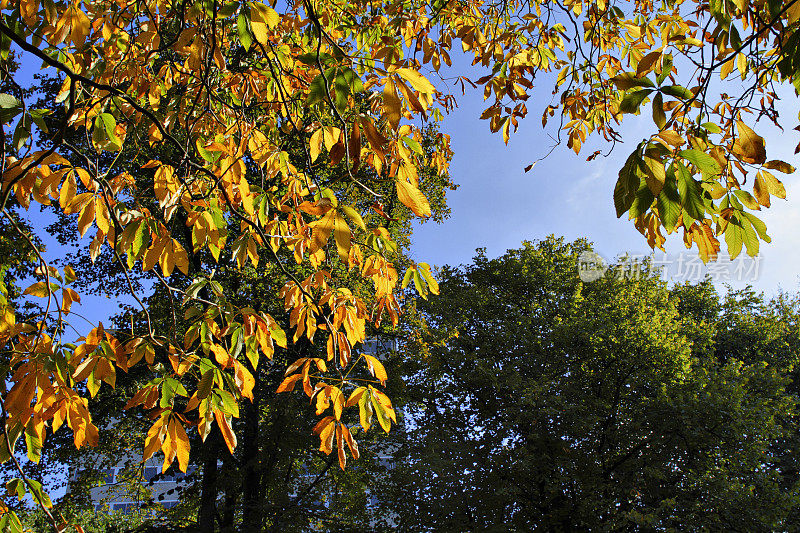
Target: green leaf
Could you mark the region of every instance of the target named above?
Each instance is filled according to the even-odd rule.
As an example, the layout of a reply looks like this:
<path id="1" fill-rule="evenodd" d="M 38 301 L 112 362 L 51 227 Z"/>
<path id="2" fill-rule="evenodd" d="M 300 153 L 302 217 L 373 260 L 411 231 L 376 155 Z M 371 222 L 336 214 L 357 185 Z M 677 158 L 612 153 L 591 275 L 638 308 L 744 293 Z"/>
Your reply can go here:
<path id="1" fill-rule="evenodd" d="M 249 29 L 249 15 L 243 11 L 239 13 L 237 20 L 237 31 L 240 42 L 247 52 L 255 39 Z"/>
<path id="2" fill-rule="evenodd" d="M 45 507 L 52 507 L 52 502 L 47 494 L 43 490 L 41 483 L 33 479 L 29 478 L 27 482 L 29 486 L 30 491 L 37 501 L 41 502 Z"/>
<path id="3" fill-rule="evenodd" d="M 354 70 L 349 68 L 345 68 L 341 74 L 342 79 L 345 81 L 351 93 L 356 94 L 354 93 L 363 92 L 363 84 L 361 79 L 358 75 Z"/>
<path id="4" fill-rule="evenodd" d="M 197 389 L 197 395 L 198 399 L 205 399 L 210 395 L 211 391 L 214 381 L 214 368 L 205 371 L 202 376 L 198 384 Z"/>
<path id="5" fill-rule="evenodd" d="M 646 78 L 636 78 L 635 73 L 625 73 L 614 77 L 610 80 L 621 90 L 627 90 L 638 87 L 654 87 L 653 82 Z"/>
<path id="6" fill-rule="evenodd" d="M 174 398 L 177 395 L 187 397 L 188 393 L 184 385 L 175 379 L 167 376 L 162 383 L 162 392 L 160 400 L 160 407 L 167 408 L 171 406 Z"/>
<path id="7" fill-rule="evenodd" d="M 677 181 L 674 170 L 671 166 L 666 175 L 666 180 L 663 188 L 657 199 L 657 207 L 662 224 L 668 233 L 672 233 L 676 226 L 682 211 L 682 207 L 680 203 L 680 196 L 677 185 Z"/>
<path id="8" fill-rule="evenodd" d="M 666 115 L 663 108 L 663 99 L 662 95 L 659 91 L 654 97 L 652 103 L 652 116 L 655 124 L 658 126 L 659 130 L 663 130 L 666 124 Z"/>
<path id="9" fill-rule="evenodd" d="M 670 53 L 663 56 L 661 73 L 657 77 L 657 84 L 660 86 L 664 82 L 671 72 L 673 64 L 673 57 Z"/>
<path id="10" fill-rule="evenodd" d="M 633 203 L 639 186 L 640 178 L 636 172 L 639 157 L 637 148 L 628 158 L 625 164 L 619 173 L 619 177 L 615 186 L 613 196 L 617 217 L 621 217 L 623 213 L 627 212 Z"/>
<path id="11" fill-rule="evenodd" d="M 661 91 L 666 94 L 680 99 L 689 99 L 693 97 L 693 93 L 689 90 L 679 85 L 674 85 L 670 86 L 662 87 Z"/>
<path id="12" fill-rule="evenodd" d="M 222 411 L 236 418 L 239 416 L 239 408 L 236 399 L 227 391 L 222 389 L 218 389 L 213 392 L 219 399 L 220 403 L 220 407 Z M 223 377 L 227 377 L 229 375 L 222 373 Z M 234 388 L 235 384 L 233 384 Z"/>
<path id="13" fill-rule="evenodd" d="M 744 229 L 738 225 L 738 220 L 736 220 L 735 216 L 731 218 L 730 222 L 726 227 L 724 232 L 725 236 L 725 241 L 728 249 L 728 253 L 731 259 L 735 259 L 740 254 L 744 240 Z"/>
<path id="14" fill-rule="evenodd" d="M 748 208 L 754 210 L 760 210 L 759 204 L 753 196 L 749 192 L 742 190 L 736 189 L 738 190 L 734 190 L 734 193 L 741 203 Z"/>
<path id="15" fill-rule="evenodd" d="M 757 217 L 751 213 L 743 212 L 742 215 L 750 222 L 757 233 L 760 239 L 768 243 L 772 242 L 771 241 L 771 237 L 766 233 L 767 228 L 765 223 Z"/>
<path id="16" fill-rule="evenodd" d="M 276 325 L 270 329 L 270 335 L 274 342 L 279 346 L 283 348 L 287 348 L 287 340 L 285 331 Z"/>
<path id="17" fill-rule="evenodd" d="M 640 179 L 639 187 L 632 205 L 629 211 L 629 215 L 630 219 L 634 219 L 640 215 L 646 213 L 652 205 L 654 200 L 654 196 L 645 179 Z"/>
<path id="18" fill-rule="evenodd" d="M 33 109 L 29 113 L 33 121 L 37 126 L 41 130 L 45 133 L 49 131 L 47 126 L 44 120 L 44 117 L 50 115 L 51 111 L 47 109 Z"/>
<path id="19" fill-rule="evenodd" d="M 403 143 L 410 149 L 420 155 L 423 155 L 423 150 L 419 143 L 415 140 L 407 136 L 403 136 L 402 139 Z"/>
<path id="20" fill-rule="evenodd" d="M 235 358 L 238 356 L 244 346 L 244 333 L 242 327 L 238 327 L 233 330 L 231 337 L 231 346 L 230 355 Z"/>
<path id="21" fill-rule="evenodd" d="M 687 168 L 680 162 L 676 162 L 677 167 L 678 189 L 680 194 L 682 206 L 691 218 L 696 220 L 700 220 L 704 219 L 705 207 L 701 194 L 700 183 L 695 180 Z"/>
<path id="22" fill-rule="evenodd" d="M 10 122 L 15 116 L 21 112 L 22 108 L 22 102 L 10 94 L 0 93 L 0 123 L 4 124 Z"/>
<path id="23" fill-rule="evenodd" d="M 19 478 L 15 478 L 6 483 L 6 490 L 9 495 L 16 495 L 20 501 L 24 498 L 26 493 L 25 484 L 23 480 Z"/>
<path id="24" fill-rule="evenodd" d="M 408 286 L 413 276 L 413 274 L 415 270 L 415 268 L 411 267 L 406 270 L 405 274 L 401 283 L 401 288 L 404 289 Z"/>
<path id="25" fill-rule="evenodd" d="M 122 142 L 116 133 L 116 126 L 117 124 L 115 118 L 109 113 L 101 113 L 99 116 L 102 122 L 106 137 L 108 140 L 108 145 L 103 148 L 110 151 L 119 151 L 122 146 Z"/>
<path id="26" fill-rule="evenodd" d="M 412 276 L 413 281 L 418 294 L 424 299 L 427 299 L 427 291 L 424 282 L 417 269 L 414 269 Z"/>
<path id="27" fill-rule="evenodd" d="M 339 112 L 343 113 L 347 107 L 349 91 L 349 87 L 342 77 L 339 76 L 334 79 L 334 101 Z"/>
<path id="28" fill-rule="evenodd" d="M 321 73 L 313 80 L 309 86 L 309 91 L 305 103 L 307 107 L 326 100 L 325 81 Z"/>
<path id="29" fill-rule="evenodd" d="M 41 441 L 34 430 L 32 422 L 27 425 L 25 432 L 25 439 L 27 455 L 28 459 L 33 462 L 38 464 L 41 458 L 41 456 L 43 445 Z"/>
<path id="30" fill-rule="evenodd" d="M 145 239 L 147 235 L 146 228 L 147 224 L 143 221 L 139 221 L 136 230 L 133 240 L 131 244 L 131 248 L 134 259 L 138 259 L 142 250 L 146 248 L 145 245 Z"/>
<path id="31" fill-rule="evenodd" d="M 371 403 L 374 408 L 378 418 L 379 423 L 386 433 L 389 433 L 390 429 L 390 419 L 383 406 L 373 393 L 372 395 L 371 393 L 370 398 Z"/>
<path id="32" fill-rule="evenodd" d="M 230 2 L 225 4 L 217 11 L 216 16 L 218 18 L 226 18 L 232 16 L 236 12 L 239 7 L 240 3 L 236 1 Z"/>
<path id="33" fill-rule="evenodd" d="M 712 178 L 719 175 L 721 171 L 721 168 L 717 161 L 704 152 L 696 149 L 687 149 L 681 151 L 678 155 L 691 162 L 702 173 L 704 177 L 710 177 Z"/>
<path id="34" fill-rule="evenodd" d="M 633 91 L 626 94 L 618 106 L 621 113 L 634 113 L 638 112 L 640 106 L 643 101 L 652 91 L 652 89 L 643 89 L 641 90 Z"/>
<path id="35" fill-rule="evenodd" d="M 20 151 L 25 144 L 30 139 L 31 133 L 30 127 L 31 123 L 31 118 L 26 112 L 22 117 L 17 124 L 14 133 L 12 143 L 16 151 Z"/>

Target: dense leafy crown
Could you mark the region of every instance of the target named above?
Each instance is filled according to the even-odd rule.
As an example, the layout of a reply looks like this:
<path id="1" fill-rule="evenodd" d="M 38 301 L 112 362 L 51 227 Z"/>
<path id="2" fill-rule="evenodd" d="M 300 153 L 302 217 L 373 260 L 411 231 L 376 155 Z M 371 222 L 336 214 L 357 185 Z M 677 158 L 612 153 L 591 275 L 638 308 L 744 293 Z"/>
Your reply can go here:
<path id="1" fill-rule="evenodd" d="M 0 342 L 12 347 L 5 365 L 5 458 L 21 434 L 34 461 L 47 433 L 67 423 L 78 446 L 95 443 L 98 433 L 81 392 L 96 393 L 103 382 L 114 387 L 116 372 L 161 358 L 172 363 L 128 403 L 154 410 L 154 422 L 145 442 L 145 457 L 161 449 L 168 464 L 188 465 L 188 425 L 205 437 L 216 422 L 231 450 L 237 445 L 230 421 L 252 389 L 251 367 L 293 337 L 327 345 L 327 359 L 305 359 L 290 365 L 280 391 L 302 386 L 324 416 L 316 427 L 324 452 L 359 454 L 342 412 L 357 405 L 365 430 L 375 417 L 386 431 L 396 416 L 380 385 L 388 378 L 377 359 L 350 356 L 352 347 L 365 339 L 366 322 L 398 321 L 398 263 L 384 202 L 396 199 L 420 218 L 432 215 L 421 167 L 447 171 L 450 138 L 440 134 L 432 147 L 423 148 L 423 121 L 441 118 L 457 101 L 444 87 L 454 47 L 491 72 L 473 81 L 459 75 L 456 82 L 481 85 L 489 104 L 481 116 L 507 140 L 524 115 L 536 74 L 553 71 L 559 101 L 545 109 L 543 123 L 560 111 L 569 146 L 577 152 L 592 132 L 617 141 L 616 126 L 626 113 L 638 114 L 649 100 L 655 129 L 628 157 L 613 194 L 618 216 L 627 213 L 652 246 L 662 246 L 666 233 L 682 229 L 686 246 L 696 245 L 704 259 L 717 257 L 721 233 L 734 257 L 744 245 L 753 254 L 767 237 L 765 225 L 752 213 L 786 192 L 770 171 L 793 172 L 790 164 L 768 159 L 763 138 L 754 131 L 753 119 L 764 116 L 777 123 L 773 83 L 787 79 L 796 84 L 799 2 L 775 0 L 621 2 L 567 0 L 523 2 L 337 0 L 284 3 L 150 0 L 2 0 L 0 27 L 6 93 L 0 95 L 0 120 L 4 129 L 0 207 L 10 220 L 15 202 L 27 210 L 34 201 L 76 218 L 81 237 L 89 232 L 93 258 L 106 251 L 124 270 L 153 272 L 193 324 L 184 337 L 146 321 L 125 334 L 97 326 L 73 346 L 63 338 L 72 303 L 81 299 L 71 287 L 72 269 L 56 269 L 39 254 L 41 278 L 26 293 L 46 299 L 45 312 L 30 323 L 17 323 L 14 309 L 3 302 Z M 233 305 L 200 256 L 240 268 L 270 260 L 291 279 L 281 292 L 292 330 L 286 334 L 271 315 Z M 41 62 L 64 81 L 52 109 L 31 109 L 7 65 L 12 47 L 27 64 Z M 421 294 L 438 290 L 426 264 L 408 265 L 401 285 L 413 283 Z M 374 285 L 370 294 L 355 294 L 348 270 Z M 298 278 L 283 263 L 291 257 L 307 270 Z M 736 96 L 713 94 L 723 81 Z M 130 176 L 144 172 L 152 178 L 146 185 Z M 74 145 L 76 133 L 92 151 Z M 179 272 L 195 281 L 181 286 Z"/>

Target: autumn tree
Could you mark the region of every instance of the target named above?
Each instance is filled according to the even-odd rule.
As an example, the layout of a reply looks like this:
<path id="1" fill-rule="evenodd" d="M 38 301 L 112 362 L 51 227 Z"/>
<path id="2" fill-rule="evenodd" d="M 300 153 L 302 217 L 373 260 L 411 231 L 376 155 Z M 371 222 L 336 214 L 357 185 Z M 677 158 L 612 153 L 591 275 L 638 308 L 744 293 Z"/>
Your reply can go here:
<path id="1" fill-rule="evenodd" d="M 731 255 L 757 252 L 759 240 L 768 240 L 765 226 L 753 213 L 786 193 L 770 170 L 793 172 L 788 163 L 768 159 L 751 114 L 780 123 L 774 104 L 776 82 L 796 82 L 798 1 L 629 3 L 589 2 L 296 2 L 288 4 L 98 0 L 78 2 L 0 1 L 0 70 L 3 86 L 17 87 L 0 94 L 3 152 L 0 210 L 9 222 L 13 219 L 12 197 L 24 210 L 42 204 L 74 219 L 93 259 L 104 253 L 114 261 L 141 313 L 126 331 L 110 331 L 97 324 L 76 340 L 69 332 L 73 305 L 79 301 L 73 266 L 53 264 L 31 237 L 43 228 L 17 229 L 34 247 L 40 278 L 25 291 L 44 302 L 41 314 L 25 321 L 4 301 L 0 337 L 9 359 L 4 379 L 2 460 L 12 459 L 15 441 L 25 435 L 29 457 L 35 460 L 49 433 L 68 425 L 77 447 L 97 443 L 98 431 L 84 400 L 139 363 L 161 373 L 129 399 L 128 408 L 146 408 L 154 417 L 145 439 L 144 456 L 162 451 L 165 469 L 174 462 L 185 471 L 190 457 L 188 429 L 195 428 L 203 441 L 217 432 L 229 452 L 238 446 L 232 423 L 242 401 L 253 400 L 254 366 L 290 341 L 306 340 L 326 347 L 325 357 L 302 358 L 290 364 L 281 392 L 301 389 L 323 407 L 316 429 L 323 451 L 336 454 L 343 468 L 348 454 L 358 456 L 348 412 L 388 430 L 397 416 L 382 386 L 387 377 L 372 359 L 351 356 L 369 324 L 396 323 L 400 312 L 398 284 L 412 284 L 421 294 L 438 291 L 426 263 L 399 264 L 386 210 L 394 198 L 420 218 L 432 216 L 431 199 L 442 188 L 418 169 L 426 165 L 445 173 L 450 154 L 447 134 L 428 150 L 421 148 L 423 121 L 440 119 L 457 102 L 443 82 L 453 49 L 460 46 L 482 70 L 473 81 L 458 73 L 460 83 L 480 84 L 490 102 L 482 117 L 507 138 L 525 115 L 536 75 L 552 72 L 559 101 L 545 109 L 544 121 L 558 111 L 571 148 L 577 152 L 591 132 L 618 141 L 617 122 L 650 102 L 655 129 L 628 158 L 613 194 L 618 215 L 627 213 L 652 246 L 662 246 L 665 232 L 677 231 L 707 259 L 715 258 L 723 233 Z M 289 327 L 270 313 L 242 304 L 213 277 L 217 264 L 240 269 L 266 264 L 289 280 L 279 290 Z M 44 108 L 33 107 L 10 64 L 12 48 L 23 65 L 41 64 L 63 80 L 58 96 Z M 153 321 L 135 283 L 136 272 L 150 272 L 164 288 L 172 316 L 193 322 L 185 333 Z M 371 285 L 369 296 L 353 292 L 355 279 Z M 728 87 L 735 67 L 735 89 L 713 97 L 717 86 Z M 37 492 L 22 476 L 13 488 Z M 287 265 L 294 261 L 306 270 L 299 277 Z M 152 176 L 145 184 L 131 177 L 140 171 Z M 354 274 L 340 278 L 331 274 L 337 268 Z M 48 142 L 38 143 L 34 131 L 43 132 Z M 61 117 L 48 126 L 47 115 Z"/>
<path id="2" fill-rule="evenodd" d="M 778 531 L 796 528 L 800 480 L 797 474 L 797 424 L 798 298 L 785 296 L 771 301 L 746 289 L 720 297 L 710 282 L 669 288 L 644 266 L 640 279 L 619 279 L 612 274 L 586 285 L 578 278 L 577 259 L 588 243 L 549 238 L 491 259 L 480 252 L 471 264 L 441 271 L 441 295 L 419 303 L 420 332 L 396 372 L 403 374 L 413 399 L 405 408 L 410 431 L 392 436 L 400 441 L 391 480 L 378 491 L 384 505 L 398 511 L 402 531 L 599 530 L 685 530 Z"/>
<path id="3" fill-rule="evenodd" d="M 141 364 L 117 375 L 114 388 L 101 388 L 89 404 L 96 424 L 101 427 L 113 426 L 115 431 L 99 438 L 100 450 L 72 451 L 67 448 L 67 434 L 54 435 L 52 454 L 45 452 L 43 461 L 72 465 L 70 469 L 81 468 L 81 480 L 72 483 L 69 500 L 57 510 L 80 521 L 87 502 L 81 502 L 80 490 L 102 479 L 102 469 L 127 461 L 130 467 L 120 478 L 130 480 L 130 500 L 141 501 L 144 522 L 181 524 L 200 509 L 213 518 L 200 526 L 227 531 L 235 528 L 281 530 L 293 527 L 302 530 L 311 523 L 334 520 L 341 525 L 365 520 L 356 510 L 363 509 L 363 480 L 369 468 L 371 453 L 367 451 L 367 463 L 350 472 L 335 472 L 336 456 L 322 461 L 310 445 L 311 414 L 302 399 L 274 393 L 284 377 L 284 369 L 298 358 L 325 357 L 325 348 L 302 339 L 287 339 L 287 349 L 278 351 L 271 360 L 248 361 L 254 380 L 252 400 L 242 405 L 232 427 L 243 443 L 230 455 L 218 435 L 212 433 L 203 450 L 189 458 L 196 471 L 172 497 L 180 496 L 180 506 L 166 512 L 137 486 L 142 480 L 141 466 L 129 452 L 141 433 L 146 433 L 150 423 L 144 413 L 135 412 L 120 421 L 119 415 L 132 394 L 158 376 L 158 370 Z M 170 305 L 170 295 L 152 272 L 123 272 L 108 249 L 101 249 L 93 264 L 88 250 L 70 242 L 77 222 L 63 215 L 51 229 L 61 244 L 73 246 L 66 262 L 76 265 L 77 282 L 82 292 L 97 292 L 123 299 L 127 281 L 140 287 L 139 294 L 153 293 L 143 298 L 148 315 L 128 310 L 117 316 L 112 325 L 118 330 L 145 327 L 148 318 L 155 329 L 169 329 L 182 336 L 197 323 L 182 316 L 176 316 Z M 214 271 L 213 280 L 239 306 L 249 306 L 277 317 L 281 329 L 289 328 L 289 316 L 283 314 L 284 302 L 277 292 L 290 280 L 270 262 L 242 267 L 217 262 L 211 254 L 190 254 L 193 262 Z M 385 202 L 380 211 L 364 215 L 367 224 L 382 220 L 384 230 L 396 246 L 392 252 L 397 265 L 408 265 L 406 254 L 415 215 L 398 200 L 391 183 L 374 184 Z M 448 214 L 443 191 L 452 186 L 447 174 L 439 175 L 436 169 L 425 166 L 418 169 L 424 180 L 421 188 L 430 199 L 432 220 L 440 220 Z M 354 294 L 369 299 L 369 286 L 336 265 L 330 271 L 331 283 L 347 283 Z M 139 192 L 139 203 L 157 206 L 155 197 L 147 198 L 152 172 L 134 169 L 129 173 Z M 139 148 L 123 147 L 119 157 L 143 164 L 165 150 L 162 146 Z M 318 169 L 317 178 L 335 189 L 347 171 L 343 164 L 329 169 Z M 286 259 L 285 267 L 293 276 L 307 277 L 312 271 L 285 251 L 277 252 Z M 65 138 L 79 158 L 91 154 L 91 145 L 78 134 Z M 441 136 L 432 128 L 423 130 L 419 149 L 428 153 L 434 150 Z M 288 145 L 289 162 L 302 161 L 304 154 L 299 145 Z M 193 281 L 176 271 L 171 278 L 173 285 L 185 289 Z M 374 202 L 371 196 L 350 192 L 353 203 Z M 177 234 L 175 239 L 188 249 L 191 236 Z M 322 506 L 334 496 L 325 491 L 338 494 L 336 506 Z M 237 240 L 237 229 L 231 228 L 227 239 Z M 46 118 L 48 124 L 58 123 L 59 115 Z M 199 447 L 199 439 L 190 438 L 191 447 Z M 240 353 L 234 343 L 232 353 Z M 48 80 L 46 91 L 54 86 Z M 232 338 L 242 339 L 235 331 Z M 154 282 L 153 289 L 144 289 Z"/>

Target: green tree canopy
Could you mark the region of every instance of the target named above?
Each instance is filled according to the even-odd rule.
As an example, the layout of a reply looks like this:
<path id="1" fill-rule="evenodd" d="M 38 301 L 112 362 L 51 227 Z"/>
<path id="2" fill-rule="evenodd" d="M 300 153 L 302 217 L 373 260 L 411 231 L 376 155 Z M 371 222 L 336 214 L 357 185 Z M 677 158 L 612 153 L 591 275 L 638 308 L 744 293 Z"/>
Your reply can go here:
<path id="1" fill-rule="evenodd" d="M 419 335 L 407 345 L 405 367 L 414 407 L 407 407 L 408 430 L 384 503 L 397 506 L 405 531 L 474 530 L 709 530 L 754 531 L 783 530 L 798 526 L 796 512 L 800 494 L 797 472 L 796 382 L 792 373 L 798 355 L 797 299 L 784 296 L 771 302 L 749 291 L 731 292 L 721 299 L 710 282 L 670 288 L 645 266 L 639 279 L 622 279 L 609 273 L 593 283 L 580 282 L 576 264 L 579 253 L 591 249 L 585 241 L 570 243 L 550 237 L 490 260 L 480 251 L 471 265 L 441 270 L 441 296 L 418 302 Z"/>

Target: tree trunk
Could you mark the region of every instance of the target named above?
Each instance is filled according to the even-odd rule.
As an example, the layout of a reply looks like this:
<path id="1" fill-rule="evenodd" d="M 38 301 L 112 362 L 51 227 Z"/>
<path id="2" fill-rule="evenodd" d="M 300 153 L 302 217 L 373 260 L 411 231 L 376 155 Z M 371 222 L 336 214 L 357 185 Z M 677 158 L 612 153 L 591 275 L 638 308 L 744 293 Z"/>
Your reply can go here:
<path id="1" fill-rule="evenodd" d="M 253 372 L 255 379 L 252 403 L 244 403 L 244 423 L 241 466 L 242 476 L 242 497 L 243 517 L 242 530 L 256 532 L 262 530 L 262 491 L 263 483 L 261 477 L 259 442 L 259 430 L 261 399 L 263 394 L 262 381 L 259 376 L 258 369 Z"/>
<path id="2" fill-rule="evenodd" d="M 203 466 L 203 474 L 201 486 L 201 494 L 199 511 L 198 516 L 198 529 L 199 533 L 213 533 L 215 530 L 215 525 L 217 490 L 218 470 L 217 461 L 220 444 L 220 437 L 219 430 L 212 430 L 206 440 L 204 448 L 205 454 Z"/>

